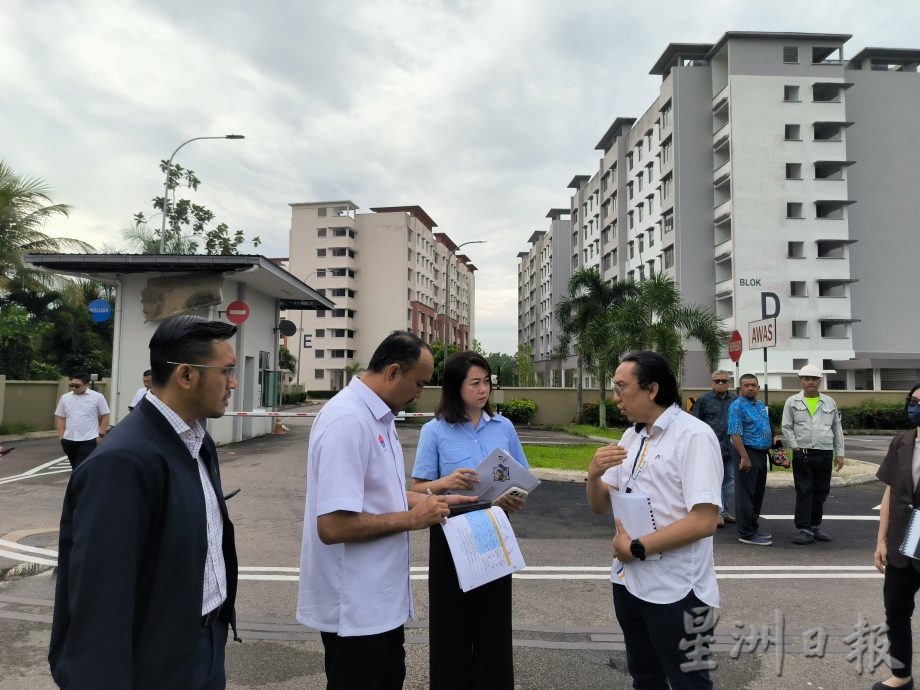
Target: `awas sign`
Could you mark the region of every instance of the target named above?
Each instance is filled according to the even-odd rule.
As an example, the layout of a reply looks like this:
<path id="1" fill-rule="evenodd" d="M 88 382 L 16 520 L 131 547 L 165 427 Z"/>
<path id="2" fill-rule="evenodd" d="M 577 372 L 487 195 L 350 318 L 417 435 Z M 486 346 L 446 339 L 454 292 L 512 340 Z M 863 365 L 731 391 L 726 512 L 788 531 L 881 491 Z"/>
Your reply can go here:
<path id="1" fill-rule="evenodd" d="M 776 318 L 772 318 L 749 322 L 749 328 L 748 349 L 756 349 L 774 347 L 777 345 L 777 333 L 776 326 L 777 322 Z"/>

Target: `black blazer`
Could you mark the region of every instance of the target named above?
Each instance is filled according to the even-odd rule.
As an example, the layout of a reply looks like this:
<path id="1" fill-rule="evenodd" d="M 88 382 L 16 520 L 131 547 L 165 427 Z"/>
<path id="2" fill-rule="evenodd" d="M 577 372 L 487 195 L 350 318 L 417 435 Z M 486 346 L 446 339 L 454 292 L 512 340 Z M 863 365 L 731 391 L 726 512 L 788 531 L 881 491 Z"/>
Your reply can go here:
<path id="1" fill-rule="evenodd" d="M 161 413 L 151 404 L 143 400 L 72 474 L 65 495 L 60 525 L 58 570 L 49 658 L 53 678 L 63 689 L 190 689 L 201 625 L 204 572 L 207 550 L 205 503 L 198 469 L 187 448 Z M 224 523 L 223 544 L 228 590 L 224 620 L 231 622 L 237 586 L 237 562 L 233 529 L 222 493 L 215 444 L 207 435 L 201 453 L 217 496 Z"/>
<path id="2" fill-rule="evenodd" d="M 903 555 L 898 550 L 904 539 L 913 508 L 920 508 L 920 495 L 913 483 L 912 460 L 917 432 L 915 428 L 893 439 L 890 444 L 888 452 L 877 473 L 877 478 L 891 487 L 888 526 L 886 541 L 888 548 L 888 563 L 902 569 L 910 565 L 920 573 L 920 562 Z"/>

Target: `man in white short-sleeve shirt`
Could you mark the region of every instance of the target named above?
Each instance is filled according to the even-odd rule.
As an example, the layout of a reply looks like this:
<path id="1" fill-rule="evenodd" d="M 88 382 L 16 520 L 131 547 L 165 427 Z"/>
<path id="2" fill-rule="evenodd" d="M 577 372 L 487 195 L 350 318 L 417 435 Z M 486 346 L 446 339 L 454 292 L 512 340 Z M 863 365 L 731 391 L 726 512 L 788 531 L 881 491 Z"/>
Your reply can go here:
<path id="1" fill-rule="evenodd" d="M 636 500 L 648 500 L 654 529 L 648 534 L 629 534 L 619 516 L 614 515 L 617 532 L 612 542 L 615 555 L 611 574 L 615 612 L 624 634 L 628 667 L 637 687 L 702 688 L 711 688 L 708 640 L 716 621 L 713 609 L 719 606 L 712 542 L 721 506 L 722 458 L 718 440 L 709 426 L 681 409 L 677 382 L 666 360 L 657 353 L 645 351 L 625 356 L 614 374 L 614 389 L 621 411 L 635 426 L 627 430 L 618 444 L 598 449 L 589 468 L 587 490 L 588 503 L 596 514 L 611 511 L 611 493 L 631 493 Z M 686 625 L 685 614 L 689 615 L 693 625 Z"/>
<path id="2" fill-rule="evenodd" d="M 143 386 L 137 390 L 128 407 L 129 411 L 131 411 L 145 398 L 147 391 L 151 388 L 152 382 L 152 371 L 148 369 L 143 374 L 142 380 L 143 382 Z"/>
<path id="3" fill-rule="evenodd" d="M 89 388 L 90 377 L 88 373 L 79 372 L 72 376 L 69 385 L 71 391 L 62 396 L 55 411 L 55 428 L 63 449 L 74 469 L 94 451 L 97 444 L 107 433 L 110 415 L 110 410 L 104 397 L 96 391 Z"/>
<path id="4" fill-rule="evenodd" d="M 324 645 L 327 688 L 401 688 L 405 677 L 404 624 L 413 614 L 411 586 L 409 574 L 409 530 L 424 529 L 443 520 L 449 514 L 448 503 L 467 502 L 472 498 L 456 496 L 428 496 L 406 490 L 405 463 L 393 421 L 396 414 L 418 398 L 433 372 L 433 357 L 430 348 L 414 334 L 398 331 L 387 337 L 377 348 L 365 373 L 336 395 L 324 407 L 313 424 L 309 440 L 307 493 L 303 534 L 297 621 L 320 631 Z"/>

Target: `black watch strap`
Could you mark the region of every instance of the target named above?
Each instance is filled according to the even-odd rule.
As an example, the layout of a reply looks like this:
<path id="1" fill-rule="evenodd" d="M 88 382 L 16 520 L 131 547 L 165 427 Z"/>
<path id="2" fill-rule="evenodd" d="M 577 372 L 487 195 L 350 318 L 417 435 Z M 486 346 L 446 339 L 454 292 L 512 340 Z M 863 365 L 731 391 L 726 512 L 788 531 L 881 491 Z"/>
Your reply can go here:
<path id="1" fill-rule="evenodd" d="M 633 556 L 641 561 L 646 560 L 646 551 L 645 547 L 638 538 L 631 540 L 630 550 Z"/>

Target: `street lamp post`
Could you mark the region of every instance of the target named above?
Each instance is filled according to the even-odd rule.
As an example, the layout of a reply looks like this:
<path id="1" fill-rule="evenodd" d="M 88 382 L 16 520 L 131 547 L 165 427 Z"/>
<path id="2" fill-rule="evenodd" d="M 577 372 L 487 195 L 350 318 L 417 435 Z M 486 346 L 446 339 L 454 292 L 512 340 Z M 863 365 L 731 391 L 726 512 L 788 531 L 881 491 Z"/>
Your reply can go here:
<path id="1" fill-rule="evenodd" d="M 449 304 L 450 282 L 450 268 L 453 257 L 458 250 L 464 246 L 471 244 L 487 243 L 487 241 L 476 240 L 474 241 L 468 241 L 456 246 L 449 254 L 447 258 L 445 274 L 446 282 L 445 290 L 444 333 L 444 358 L 446 361 L 448 344 L 449 322 Z"/>
<path id="2" fill-rule="evenodd" d="M 165 250 L 165 236 L 168 198 L 171 164 L 175 156 L 181 148 L 193 141 L 207 139 L 244 139 L 245 135 L 235 134 L 229 134 L 221 136 L 205 136 L 192 138 L 182 143 L 174 150 L 167 163 L 166 178 L 164 189 L 163 210 L 163 216 L 161 228 L 161 235 L 159 253 L 163 254 Z"/>

